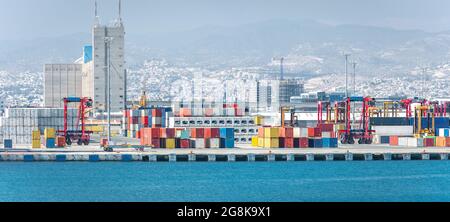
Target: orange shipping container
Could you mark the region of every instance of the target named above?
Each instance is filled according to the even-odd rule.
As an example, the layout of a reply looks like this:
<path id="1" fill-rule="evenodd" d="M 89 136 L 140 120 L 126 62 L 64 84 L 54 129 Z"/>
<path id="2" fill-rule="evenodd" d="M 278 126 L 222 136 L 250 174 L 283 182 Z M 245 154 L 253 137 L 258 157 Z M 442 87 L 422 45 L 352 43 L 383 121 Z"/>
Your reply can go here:
<path id="1" fill-rule="evenodd" d="M 436 137 L 436 147 L 445 147 L 446 145 L 446 138 L 444 137 Z"/>
<path id="2" fill-rule="evenodd" d="M 398 136 L 390 136 L 389 139 L 389 144 L 392 146 L 398 146 Z"/>
<path id="3" fill-rule="evenodd" d="M 264 138 L 264 131 L 265 131 L 263 127 L 259 128 L 258 129 L 258 137 L 260 138 Z"/>
<path id="4" fill-rule="evenodd" d="M 287 138 L 293 138 L 293 128 L 280 128 L 279 135 L 280 137 Z"/>

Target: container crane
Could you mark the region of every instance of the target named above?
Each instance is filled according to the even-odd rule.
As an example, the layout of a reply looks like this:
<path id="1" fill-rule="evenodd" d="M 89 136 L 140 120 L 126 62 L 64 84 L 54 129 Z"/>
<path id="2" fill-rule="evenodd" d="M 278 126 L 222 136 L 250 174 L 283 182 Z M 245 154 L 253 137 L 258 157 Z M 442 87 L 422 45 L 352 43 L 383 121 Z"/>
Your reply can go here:
<path id="1" fill-rule="evenodd" d="M 90 131 L 86 131 L 85 126 L 85 122 L 86 114 L 89 108 L 92 108 L 92 103 L 93 103 L 92 99 L 85 97 L 82 98 L 78 97 L 68 97 L 63 99 L 64 103 L 64 130 L 58 131 L 58 135 L 65 137 L 66 143 L 67 145 L 71 145 L 73 141 L 77 141 L 77 145 L 89 145 L 90 139 L 90 135 L 94 132 Z M 76 126 L 76 130 L 68 130 L 68 103 L 79 103 L 78 113 Z M 78 127 L 80 124 L 81 121 L 81 130 L 78 130 Z"/>
<path id="2" fill-rule="evenodd" d="M 347 97 L 345 100 L 336 105 L 342 109 L 339 110 L 343 111 L 342 107 L 345 107 L 344 122 L 345 120 L 345 129 L 338 131 L 342 144 L 354 144 L 357 138 L 359 144 L 371 144 L 373 140 L 373 135 L 374 131 L 370 129 L 370 109 L 373 105 L 374 99 L 370 97 Z M 362 108 L 360 124 L 360 129 L 352 129 L 351 116 L 351 102 L 362 102 Z"/>

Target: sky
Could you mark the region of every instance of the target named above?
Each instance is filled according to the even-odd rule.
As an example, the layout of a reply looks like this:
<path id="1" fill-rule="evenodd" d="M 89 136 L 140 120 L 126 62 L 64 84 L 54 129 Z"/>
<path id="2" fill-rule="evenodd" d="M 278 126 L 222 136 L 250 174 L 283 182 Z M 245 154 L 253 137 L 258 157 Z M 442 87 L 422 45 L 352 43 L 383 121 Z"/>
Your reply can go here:
<path id="1" fill-rule="evenodd" d="M 446 0 L 122 0 L 123 8 L 123 17 L 128 33 L 143 34 L 149 34 L 155 32 L 173 32 L 192 29 L 207 25 L 218 26 L 233 26 L 274 19 L 299 20 L 307 19 L 314 20 L 334 25 L 345 24 L 369 25 L 402 29 L 417 29 L 435 32 L 439 31 L 450 30 L 450 1 Z M 0 0 L 0 40 L 23 39 L 32 39 L 42 37 L 51 37 L 62 36 L 75 33 L 89 33 L 94 18 L 94 0 Z M 98 0 L 99 12 L 101 22 L 106 23 L 117 17 L 118 7 L 117 0 Z"/>

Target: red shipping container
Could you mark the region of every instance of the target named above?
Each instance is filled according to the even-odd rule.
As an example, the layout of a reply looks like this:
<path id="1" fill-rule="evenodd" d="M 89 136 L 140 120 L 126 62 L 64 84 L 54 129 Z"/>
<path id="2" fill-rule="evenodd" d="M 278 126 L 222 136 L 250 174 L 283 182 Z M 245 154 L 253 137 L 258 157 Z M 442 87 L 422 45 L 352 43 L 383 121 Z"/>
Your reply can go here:
<path id="1" fill-rule="evenodd" d="M 333 132 L 334 130 L 334 124 L 318 124 L 318 128 L 320 128 L 322 132 Z"/>
<path id="2" fill-rule="evenodd" d="M 284 142 L 285 148 L 294 148 L 294 139 L 292 138 L 285 138 Z"/>
<path id="3" fill-rule="evenodd" d="M 308 137 L 320 137 L 322 136 L 321 129 L 319 128 L 308 128 Z"/>
<path id="4" fill-rule="evenodd" d="M 175 138 L 175 129 L 173 128 L 166 128 L 165 130 L 166 134 L 166 138 Z"/>
<path id="5" fill-rule="evenodd" d="M 286 128 L 279 128 L 279 135 L 280 137 L 289 138 L 293 138 L 293 128 L 288 128 L 284 127 Z"/>
<path id="6" fill-rule="evenodd" d="M 148 122 L 149 124 L 148 117 L 149 116 L 143 116 L 145 117 L 141 117 L 141 123 L 145 126 L 143 127 L 148 127 Z"/>
<path id="7" fill-rule="evenodd" d="M 307 148 L 309 147 L 308 142 L 308 138 L 299 138 L 299 148 Z"/>
<path id="8" fill-rule="evenodd" d="M 152 117 L 162 117 L 162 113 L 160 109 L 152 109 Z"/>
<path id="9" fill-rule="evenodd" d="M 151 128 L 151 138 L 158 138 L 159 140 L 160 136 L 160 128 Z"/>
<path id="10" fill-rule="evenodd" d="M 65 138 L 64 136 L 58 136 L 57 139 L 57 147 L 65 147 L 66 143 Z"/>
<path id="11" fill-rule="evenodd" d="M 140 130 L 136 132 L 136 138 L 139 139 L 141 138 L 141 130 Z"/>
<path id="12" fill-rule="evenodd" d="M 180 144 L 181 148 L 190 148 L 190 140 L 188 139 L 182 139 L 181 141 L 180 139 Z"/>
<path id="13" fill-rule="evenodd" d="M 220 138 L 220 129 L 218 128 L 211 128 L 211 134 L 210 138 Z"/>
<path id="14" fill-rule="evenodd" d="M 191 131 L 191 137 L 194 138 L 204 138 L 204 128 L 193 128 Z"/>
<path id="15" fill-rule="evenodd" d="M 140 132 L 142 135 L 140 139 L 140 145 L 146 145 L 146 140 L 145 142 L 146 136 L 145 131 L 146 133 L 145 129 L 147 128 L 143 128 L 139 130 L 141 131 Z"/>
<path id="16" fill-rule="evenodd" d="M 446 147 L 450 147 L 450 137 L 446 137 Z"/>
<path id="17" fill-rule="evenodd" d="M 424 138 L 424 143 L 426 147 L 434 147 L 435 145 L 434 139 L 432 138 Z"/>
<path id="18" fill-rule="evenodd" d="M 151 144 L 153 148 L 161 148 L 160 141 L 160 139 L 153 138 L 152 140 L 151 138 Z"/>

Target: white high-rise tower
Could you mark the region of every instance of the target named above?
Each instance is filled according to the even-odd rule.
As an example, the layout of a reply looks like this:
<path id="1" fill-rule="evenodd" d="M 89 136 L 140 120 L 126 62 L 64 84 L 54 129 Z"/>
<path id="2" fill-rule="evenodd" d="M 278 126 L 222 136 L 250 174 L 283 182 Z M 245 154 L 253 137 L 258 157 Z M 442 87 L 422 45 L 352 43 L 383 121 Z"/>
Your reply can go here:
<path id="1" fill-rule="evenodd" d="M 95 0 L 95 20 L 92 32 L 92 47 L 93 51 L 92 55 L 92 63 L 90 63 L 84 78 L 86 84 L 83 85 L 83 95 L 93 99 L 95 109 L 100 112 L 108 110 L 108 94 L 110 93 L 110 102 L 111 112 L 119 112 L 125 107 L 126 97 L 126 73 L 124 55 L 124 39 L 125 33 L 121 15 L 121 1 L 119 0 L 119 17 L 110 25 L 101 25 L 97 12 L 97 3 Z M 108 89 L 108 81 L 110 81 L 110 91 Z M 110 75 L 108 80 L 108 74 Z"/>

